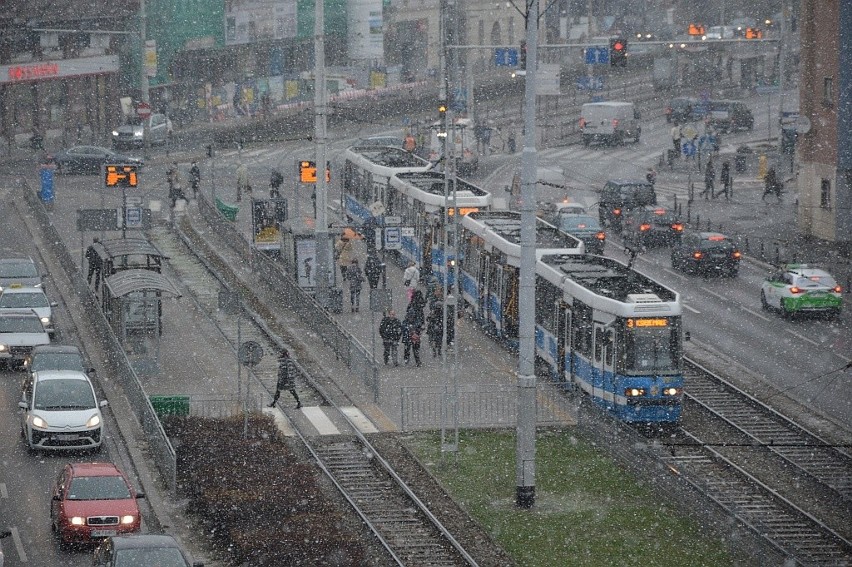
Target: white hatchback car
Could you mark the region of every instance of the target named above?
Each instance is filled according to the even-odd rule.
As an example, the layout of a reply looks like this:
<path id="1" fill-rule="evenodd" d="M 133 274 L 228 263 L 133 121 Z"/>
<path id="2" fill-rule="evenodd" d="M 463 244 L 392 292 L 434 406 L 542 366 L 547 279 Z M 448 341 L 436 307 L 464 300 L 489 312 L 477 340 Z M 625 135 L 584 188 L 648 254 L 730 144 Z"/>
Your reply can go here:
<path id="1" fill-rule="evenodd" d="M 24 380 L 21 400 L 18 405 L 23 412 L 21 418 L 21 435 L 30 450 L 100 449 L 103 437 L 103 417 L 100 409 L 108 405 L 106 400 L 98 401 L 94 388 L 88 376 L 81 372 L 69 370 L 46 370 L 32 373 Z"/>
<path id="2" fill-rule="evenodd" d="M 0 311 L 0 363 L 8 365 L 22 365 L 36 346 L 50 344 L 50 336 L 44 327 L 39 316 L 31 309 L 9 309 Z"/>
<path id="3" fill-rule="evenodd" d="M 840 314 L 842 307 L 841 287 L 828 272 L 805 264 L 789 264 L 781 266 L 779 270 L 770 274 L 761 284 L 761 304 L 764 309 L 776 309 L 787 315 L 803 312 L 826 312 L 835 316 Z"/>
<path id="4" fill-rule="evenodd" d="M 52 308 L 58 305 L 56 302 L 50 302 L 44 292 L 41 288 L 11 286 L 0 292 L 0 313 L 8 309 L 32 309 L 40 318 L 45 329 L 50 335 L 54 334 L 55 330 L 52 313 Z"/>

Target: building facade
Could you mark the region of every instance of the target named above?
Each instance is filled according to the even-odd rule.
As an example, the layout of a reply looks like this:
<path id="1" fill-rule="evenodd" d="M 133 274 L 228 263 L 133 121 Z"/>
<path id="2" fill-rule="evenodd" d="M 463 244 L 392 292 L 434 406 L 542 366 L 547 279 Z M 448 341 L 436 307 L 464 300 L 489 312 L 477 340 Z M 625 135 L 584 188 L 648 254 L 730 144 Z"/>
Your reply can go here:
<path id="1" fill-rule="evenodd" d="M 852 50 L 852 3 L 844 0 L 802 0 L 800 27 L 802 49 L 801 53 L 800 114 L 808 119 L 811 128 L 805 133 L 800 133 L 797 145 L 797 156 L 799 164 L 799 207 L 798 224 L 801 232 L 826 240 L 847 243 L 852 242 Z"/>

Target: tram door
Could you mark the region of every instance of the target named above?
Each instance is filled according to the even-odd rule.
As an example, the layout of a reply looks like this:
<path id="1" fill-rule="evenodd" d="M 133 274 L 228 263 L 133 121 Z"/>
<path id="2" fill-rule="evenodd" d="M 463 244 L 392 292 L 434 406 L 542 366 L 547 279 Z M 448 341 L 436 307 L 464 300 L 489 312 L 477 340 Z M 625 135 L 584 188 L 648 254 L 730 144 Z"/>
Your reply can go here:
<path id="1" fill-rule="evenodd" d="M 432 262 L 432 252 L 433 240 L 437 235 L 434 227 L 428 224 L 424 226 L 424 232 L 421 240 L 422 244 L 422 258 L 420 264 L 426 272 L 422 274 L 424 280 L 428 280 L 430 275 L 435 274 L 435 267 Z M 415 251 L 416 249 L 416 241 L 415 243 Z M 438 275 L 440 278 L 440 270 Z"/>
<path id="2" fill-rule="evenodd" d="M 482 314 L 483 319 L 487 321 L 499 332 L 500 328 L 499 309 L 500 285 L 502 281 L 502 271 L 501 266 L 494 262 L 494 257 L 486 252 L 481 255 L 482 261 L 481 280 L 482 284 L 479 296 L 479 309 Z"/>
<path id="3" fill-rule="evenodd" d="M 570 351 L 572 342 L 571 337 L 572 324 L 571 323 L 572 313 L 569 307 L 558 301 L 555 307 L 557 315 L 556 330 L 557 341 L 556 358 L 556 367 L 558 380 L 563 381 L 573 382 L 573 357 Z"/>
<path id="4" fill-rule="evenodd" d="M 510 266 L 503 270 L 503 278 L 501 298 L 501 325 L 504 337 L 512 339 L 518 338 L 519 334 L 519 269 Z"/>
<path id="5" fill-rule="evenodd" d="M 602 399 L 604 391 L 613 392 L 614 388 L 612 381 L 614 376 L 613 373 L 614 349 L 613 330 L 607 326 L 596 322 L 595 324 L 594 343 L 594 364 L 598 371 L 598 375 L 594 380 L 594 397 Z"/>

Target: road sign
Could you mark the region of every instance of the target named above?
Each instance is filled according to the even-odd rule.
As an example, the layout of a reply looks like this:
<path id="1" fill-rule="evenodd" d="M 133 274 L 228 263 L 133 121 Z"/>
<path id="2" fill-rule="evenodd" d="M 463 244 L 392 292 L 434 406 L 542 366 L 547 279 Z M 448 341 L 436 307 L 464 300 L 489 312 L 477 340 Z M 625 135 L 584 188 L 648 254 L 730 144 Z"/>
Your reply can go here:
<path id="1" fill-rule="evenodd" d="M 143 209 L 139 207 L 127 207 L 125 214 L 125 226 L 128 228 L 142 228 L 144 215 L 143 214 Z"/>
<path id="2" fill-rule="evenodd" d="M 145 119 L 151 116 L 152 112 L 150 104 L 143 102 L 138 102 L 136 108 L 136 113 L 138 117 Z"/>
<path id="3" fill-rule="evenodd" d="M 387 225 L 399 225 L 402 221 L 402 217 L 400 216 L 385 216 L 384 219 L 384 224 Z"/>
<path id="4" fill-rule="evenodd" d="M 245 341 L 239 346 L 238 353 L 239 359 L 242 364 L 253 367 L 259 363 L 263 356 L 263 349 L 261 345 L 254 341 Z"/>
<path id="5" fill-rule="evenodd" d="M 584 56 L 585 64 L 592 65 L 608 65 L 610 61 L 609 47 L 597 46 L 594 47 L 589 47 L 584 50 Z"/>
<path id="6" fill-rule="evenodd" d="M 602 76 L 579 76 L 576 81 L 576 86 L 578 90 L 590 90 L 594 91 L 603 90 L 604 86 L 604 81 Z"/>
<path id="7" fill-rule="evenodd" d="M 397 250 L 401 249 L 401 231 L 400 227 L 384 227 L 384 248 L 390 250 Z"/>
<path id="8" fill-rule="evenodd" d="M 495 66 L 518 66 L 518 50 L 513 48 L 496 48 L 494 54 Z"/>
<path id="9" fill-rule="evenodd" d="M 413 238 L 414 236 L 414 227 L 400 227 L 400 230 L 401 236 Z"/>
<path id="10" fill-rule="evenodd" d="M 118 230 L 120 229 L 118 221 L 120 212 L 120 209 L 77 209 L 77 231 L 97 231 Z"/>

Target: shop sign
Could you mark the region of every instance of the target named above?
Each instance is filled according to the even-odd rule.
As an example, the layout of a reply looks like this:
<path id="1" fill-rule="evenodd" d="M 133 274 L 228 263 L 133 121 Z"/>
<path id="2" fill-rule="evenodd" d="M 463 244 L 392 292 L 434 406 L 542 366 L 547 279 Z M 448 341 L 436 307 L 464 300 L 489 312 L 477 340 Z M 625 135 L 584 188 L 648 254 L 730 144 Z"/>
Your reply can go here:
<path id="1" fill-rule="evenodd" d="M 5 84 L 61 78 L 118 72 L 119 66 L 119 58 L 116 54 L 92 57 L 23 63 L 18 63 L 6 65 L 0 65 L 0 84 Z"/>

